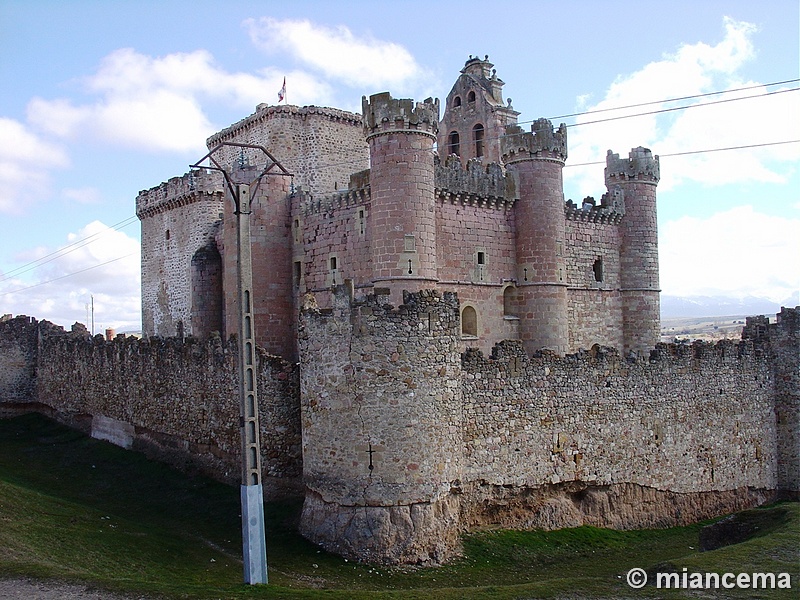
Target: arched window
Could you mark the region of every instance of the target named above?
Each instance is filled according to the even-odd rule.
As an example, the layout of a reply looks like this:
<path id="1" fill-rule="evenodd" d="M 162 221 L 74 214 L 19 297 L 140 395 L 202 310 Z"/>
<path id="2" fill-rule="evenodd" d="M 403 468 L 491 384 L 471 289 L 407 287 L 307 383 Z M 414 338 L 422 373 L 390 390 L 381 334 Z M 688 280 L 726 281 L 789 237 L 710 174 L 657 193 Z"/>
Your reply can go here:
<path id="1" fill-rule="evenodd" d="M 448 140 L 448 154 L 455 154 L 460 156 L 460 143 L 459 136 L 458 132 L 454 131 L 450 133 Z"/>
<path id="2" fill-rule="evenodd" d="M 465 306 L 462 311 L 461 316 L 461 332 L 463 336 L 477 337 L 478 332 L 477 313 L 475 309 L 471 306 Z"/>
<path id="3" fill-rule="evenodd" d="M 478 124 L 473 127 L 473 137 L 475 145 L 475 156 L 479 158 L 484 155 L 484 128 L 482 124 Z"/>
<path id="4" fill-rule="evenodd" d="M 475 92 L 471 90 L 468 94 L 468 102 L 474 102 L 476 98 Z"/>
<path id="5" fill-rule="evenodd" d="M 453 101 L 453 107 L 459 107 L 463 104 L 462 103 L 460 96 L 456 96 Z"/>

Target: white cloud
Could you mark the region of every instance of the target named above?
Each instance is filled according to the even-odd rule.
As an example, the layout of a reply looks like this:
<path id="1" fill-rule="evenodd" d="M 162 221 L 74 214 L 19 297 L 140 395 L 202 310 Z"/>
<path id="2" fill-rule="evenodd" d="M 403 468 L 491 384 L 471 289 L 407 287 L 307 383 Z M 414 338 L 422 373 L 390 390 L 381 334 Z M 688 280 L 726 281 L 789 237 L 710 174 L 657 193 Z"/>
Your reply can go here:
<path id="1" fill-rule="evenodd" d="M 16 257 L 24 264 L 46 256 L 57 250 L 63 250 L 62 254 L 30 272 L 36 275 L 30 279 L 22 271 L 10 277 L 0 277 L 0 312 L 5 313 L 33 315 L 67 327 L 76 321 L 86 323 L 86 305 L 94 295 L 96 333 L 106 327 L 129 330 L 140 328 L 140 247 L 138 242 L 121 231 L 114 230 L 99 221 L 93 221 L 77 232 L 69 234 L 65 243 L 56 248 L 36 248 Z M 83 246 L 80 240 L 91 240 Z"/>
<path id="2" fill-rule="evenodd" d="M 686 217 L 661 224 L 659 239 L 660 276 L 663 293 L 671 295 L 724 295 L 737 296 L 750 295 L 767 298 L 779 302 L 798 290 L 800 286 L 800 219 L 771 216 L 755 211 L 751 206 L 742 206 L 715 214 L 705 219 Z"/>
<path id="3" fill-rule="evenodd" d="M 148 150 L 176 152 L 200 151 L 204 148 L 206 138 L 221 127 L 212 123 L 208 115 L 209 105 L 216 103 L 252 111 L 259 102 L 277 103 L 277 94 L 285 74 L 274 68 L 264 68 L 257 74 L 227 72 L 216 64 L 211 54 L 204 50 L 153 57 L 139 53 L 129 48 L 122 48 L 104 57 L 97 72 L 83 80 L 84 88 L 90 99 L 81 105 L 64 98 L 49 100 L 35 98 L 28 104 L 28 121 L 43 132 L 71 139 L 87 137 L 108 143 Z M 291 77 L 293 103 L 324 102 L 331 97 L 330 87 L 307 74 L 293 72 L 286 75 Z"/>
<path id="4" fill-rule="evenodd" d="M 401 88 L 412 80 L 425 77 L 424 72 L 409 51 L 399 44 L 375 39 L 369 35 L 356 36 L 345 26 L 331 28 L 318 25 L 306 20 L 278 20 L 268 16 L 257 20 L 249 19 L 243 23 L 254 44 L 266 52 L 285 51 L 303 63 L 323 73 L 328 78 L 340 80 L 348 85 L 361 88 Z"/>
<path id="5" fill-rule="evenodd" d="M 60 168 L 68 165 L 68 157 L 61 147 L 48 141 L 33 133 L 24 125 L 12 119 L 0 117 L 0 213 L 21 213 L 24 206 L 32 205 L 47 192 L 49 185 L 49 171 L 54 168 Z"/>
<path id="6" fill-rule="evenodd" d="M 795 91 L 747 100 L 743 100 L 682 111 L 648 115 L 574 127 L 569 132 L 570 163 L 575 164 L 603 160 L 609 147 L 624 156 L 632 147 L 643 145 L 658 155 L 764 143 L 800 138 L 800 95 Z M 601 110 L 658 100 L 760 85 L 756 82 L 745 81 L 736 75 L 738 69 L 755 55 L 751 38 L 757 29 L 751 24 L 725 18 L 725 37 L 714 47 L 703 43 L 689 44 L 632 74 L 620 77 L 609 87 L 603 100 L 587 109 Z M 789 171 L 800 156 L 800 145 L 752 149 L 668 158 L 668 164 L 662 161 L 662 179 L 659 190 L 664 191 L 684 181 L 694 181 L 712 185 L 745 181 L 768 182 L 784 182 Z M 763 94 L 768 89 L 760 88 L 676 103 L 662 103 L 635 108 L 616 110 L 578 117 L 577 124 L 692 104 Z M 582 195 L 596 193 L 603 183 L 602 165 L 566 169 L 565 177 Z M 767 114 L 772 122 L 781 123 L 780 128 L 762 127 Z"/>

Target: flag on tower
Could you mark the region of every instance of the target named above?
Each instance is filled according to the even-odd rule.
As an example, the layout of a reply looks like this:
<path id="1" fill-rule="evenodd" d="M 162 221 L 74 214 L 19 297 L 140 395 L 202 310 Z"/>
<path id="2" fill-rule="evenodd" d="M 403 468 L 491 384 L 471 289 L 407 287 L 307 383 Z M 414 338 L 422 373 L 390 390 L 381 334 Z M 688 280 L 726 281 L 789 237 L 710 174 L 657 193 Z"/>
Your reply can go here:
<path id="1" fill-rule="evenodd" d="M 278 93 L 278 101 L 279 103 L 283 101 L 284 101 L 286 94 L 286 80 L 284 76 L 283 85 L 281 89 Z"/>

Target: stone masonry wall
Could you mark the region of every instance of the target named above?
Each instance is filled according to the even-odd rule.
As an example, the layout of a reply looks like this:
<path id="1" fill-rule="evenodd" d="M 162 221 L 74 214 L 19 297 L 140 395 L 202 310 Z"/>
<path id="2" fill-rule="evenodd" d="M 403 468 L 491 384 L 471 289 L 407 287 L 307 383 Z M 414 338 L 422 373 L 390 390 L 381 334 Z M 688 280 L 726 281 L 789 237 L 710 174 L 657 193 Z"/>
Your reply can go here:
<path id="1" fill-rule="evenodd" d="M 5 406 L 9 412 L 16 406 L 45 412 L 68 424 L 92 432 L 100 424 L 111 424 L 133 436 L 127 445 L 178 466 L 196 468 L 218 479 L 234 483 L 240 480 L 240 450 L 239 411 L 236 390 L 237 375 L 235 346 L 223 343 L 217 335 L 204 342 L 191 338 L 153 338 L 141 340 L 120 335 L 112 341 L 67 333 L 50 323 L 31 320 L 22 335 L 39 339 L 35 364 L 28 363 L 27 371 L 36 370 L 30 395 L 1 391 L 0 407 Z M 302 460 L 301 454 L 297 370 L 292 364 L 259 351 L 260 415 L 265 488 L 270 497 L 298 494 Z M 15 321 L 0 324 L 0 339 L 4 342 L 20 334 Z M 24 386 L 15 385 L 10 388 L 24 391 Z"/>
<path id="2" fill-rule="evenodd" d="M 461 429 L 460 364 L 458 350 L 458 308 L 455 296 L 433 290 L 404 295 L 404 304 L 396 309 L 386 302 L 387 295 L 377 294 L 352 304 L 345 286 L 339 286 L 332 311 L 325 314 L 309 301 L 301 316 L 301 372 L 304 478 L 307 488 L 300 531 L 309 539 L 347 557 L 386 563 L 443 561 L 458 549 L 458 500 L 451 492 L 451 484 L 461 476 Z"/>
<path id="3" fill-rule="evenodd" d="M 777 444 L 773 383 L 767 351 L 748 342 L 674 346 L 660 345 L 648 361 L 626 362 L 615 350 L 599 347 L 563 358 L 548 352 L 528 358 L 518 342 L 503 342 L 490 360 L 473 351 L 464 356 L 465 464 L 464 480 L 472 483 L 473 522 L 485 521 L 487 505 L 499 513 L 496 491 L 509 486 L 521 494 L 537 489 L 540 496 L 520 518 L 529 526 L 576 526 L 584 523 L 625 528 L 663 526 L 695 521 L 766 500 L 777 486 Z M 597 495 L 584 507 L 580 501 L 587 488 L 602 491 L 606 510 L 596 511 Z M 510 517 L 493 515 L 496 521 Z"/>
<path id="4" fill-rule="evenodd" d="M 568 304 L 569 346 L 571 351 L 590 348 L 595 344 L 619 348 L 623 348 L 621 300 L 619 292 L 620 284 L 619 236 L 617 225 L 567 219 L 566 224 L 566 277 L 568 285 Z M 594 264 L 600 259 L 601 281 L 597 281 Z"/>
<path id="5" fill-rule="evenodd" d="M 37 349 L 37 328 L 31 324 L 35 321 L 26 315 L 0 321 L 0 417 L 3 413 L 3 404 L 25 404 L 35 401 L 35 365 Z"/>

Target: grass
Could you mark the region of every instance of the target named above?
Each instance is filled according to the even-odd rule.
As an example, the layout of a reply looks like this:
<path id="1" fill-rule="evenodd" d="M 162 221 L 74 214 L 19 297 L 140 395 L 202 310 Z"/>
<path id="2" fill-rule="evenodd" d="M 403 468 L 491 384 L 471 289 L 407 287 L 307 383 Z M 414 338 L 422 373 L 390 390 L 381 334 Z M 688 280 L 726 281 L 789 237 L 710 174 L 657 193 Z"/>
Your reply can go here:
<path id="1" fill-rule="evenodd" d="M 404 598 L 586 598 L 737 597 L 735 591 L 695 596 L 650 588 L 630 590 L 623 575 L 632 567 L 695 572 L 791 572 L 793 590 L 746 591 L 740 598 L 797 598 L 800 530 L 800 505 L 791 502 L 749 512 L 759 525 L 759 535 L 743 543 L 706 553 L 697 552 L 700 525 L 661 530 L 623 532 L 586 527 L 551 532 L 485 531 L 465 536 L 465 557 L 439 568 L 389 568 L 356 564 L 320 550 L 296 534 L 300 504 L 267 504 L 266 511 L 270 584 L 264 587 L 242 585 L 239 490 L 202 478 L 179 473 L 142 456 L 90 438 L 35 414 L 0 421 L 0 577 L 28 576 L 85 582 L 104 589 L 166 597 L 199 599 L 298 598 Z"/>

